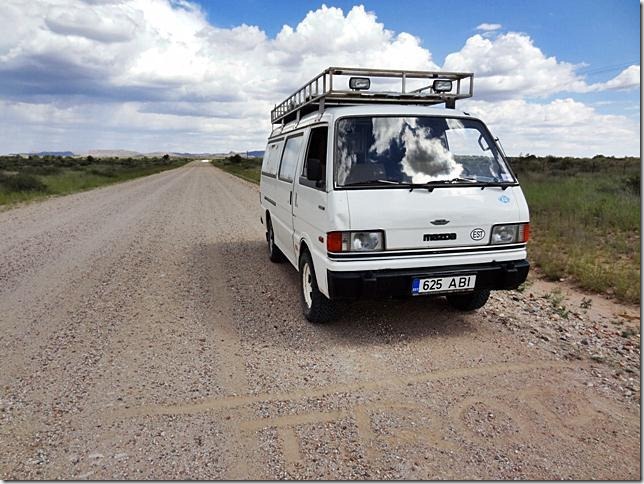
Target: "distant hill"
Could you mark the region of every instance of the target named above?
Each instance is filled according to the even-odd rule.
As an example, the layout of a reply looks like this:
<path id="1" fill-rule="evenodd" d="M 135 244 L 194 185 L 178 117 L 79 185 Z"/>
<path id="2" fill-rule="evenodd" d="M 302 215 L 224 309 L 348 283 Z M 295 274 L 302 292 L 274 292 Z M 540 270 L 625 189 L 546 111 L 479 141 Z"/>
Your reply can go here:
<path id="1" fill-rule="evenodd" d="M 232 151 L 225 153 L 216 153 L 212 152 L 202 153 L 178 152 L 159 151 L 144 153 L 132 150 L 110 149 L 94 149 L 79 153 L 75 153 L 71 151 L 44 151 L 28 153 L 20 153 L 21 156 L 49 156 L 72 157 L 82 157 L 91 156 L 95 158 L 139 158 L 144 157 L 159 158 L 167 154 L 172 158 L 184 158 L 205 159 L 229 156 L 236 154 L 244 156 L 263 158 L 264 150 L 244 151 Z"/>
<path id="2" fill-rule="evenodd" d="M 84 156 L 91 156 L 95 158 L 112 158 L 117 157 L 121 158 L 134 157 L 138 157 L 145 156 L 140 153 L 136 151 L 124 150 L 111 150 L 102 149 L 98 150 L 90 150 L 82 154 Z"/>
<path id="3" fill-rule="evenodd" d="M 147 156 L 151 158 L 156 157 L 161 157 L 167 154 L 173 158 L 185 158 L 204 159 L 229 156 L 237 154 L 245 157 L 248 152 L 248 157 L 257 157 L 262 158 L 264 154 L 264 150 L 244 151 L 231 151 L 227 153 L 222 153 L 204 152 L 200 153 L 180 152 L 157 151 L 153 152 L 142 153 L 134 151 L 122 150 L 89 150 L 81 156 L 86 156 L 90 155 L 97 158 L 120 157 L 118 158 L 130 157 L 134 158 Z"/>
<path id="4" fill-rule="evenodd" d="M 24 153 L 25 155 L 38 156 L 55 156 L 68 157 L 75 156 L 74 152 L 68 151 L 40 151 L 42 152 Z"/>

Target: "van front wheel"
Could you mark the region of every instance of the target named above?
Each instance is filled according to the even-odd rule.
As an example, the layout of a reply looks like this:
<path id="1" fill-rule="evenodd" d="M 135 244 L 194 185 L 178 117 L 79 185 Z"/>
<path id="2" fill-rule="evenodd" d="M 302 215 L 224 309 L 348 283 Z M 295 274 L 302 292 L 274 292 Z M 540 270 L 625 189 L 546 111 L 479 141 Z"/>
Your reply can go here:
<path id="1" fill-rule="evenodd" d="M 490 290 L 479 290 L 470 293 L 462 294 L 452 294 L 447 296 L 448 303 L 454 308 L 463 311 L 473 311 L 479 309 L 485 305 L 490 295 Z"/>
<path id="2" fill-rule="evenodd" d="M 303 251 L 300 261 L 299 267 L 301 292 L 300 290 L 300 297 L 304 315 L 309 322 L 316 323 L 324 323 L 330 321 L 333 317 L 334 313 L 334 309 L 332 301 L 319 291 L 316 278 L 312 259 L 308 251 Z"/>

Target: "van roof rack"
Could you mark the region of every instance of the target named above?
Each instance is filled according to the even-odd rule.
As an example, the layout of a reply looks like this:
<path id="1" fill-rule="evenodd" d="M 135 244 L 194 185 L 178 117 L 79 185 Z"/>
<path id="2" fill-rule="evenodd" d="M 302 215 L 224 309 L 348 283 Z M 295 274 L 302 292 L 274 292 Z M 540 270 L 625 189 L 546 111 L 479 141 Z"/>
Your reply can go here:
<path id="1" fill-rule="evenodd" d="M 271 111 L 271 124 L 284 123 L 294 119 L 299 120 L 302 115 L 318 110 L 322 113 L 327 106 L 366 104 L 412 104 L 433 105 L 445 103 L 446 107 L 454 109 L 456 100 L 473 97 L 473 73 L 467 73 L 432 71 L 395 70 L 379 69 L 329 67 L 288 97 Z M 393 91 L 369 91 L 370 80 L 359 79 L 354 89 L 338 89 L 334 82 L 334 76 L 359 76 L 363 78 L 387 80 L 396 79 L 400 81 L 400 88 Z M 406 85 L 407 80 L 427 79 L 431 81 L 430 85 L 409 91 Z M 450 81 L 450 84 L 443 84 L 443 89 L 449 85 L 449 90 L 438 89 L 437 81 Z M 469 87 L 462 90 L 462 80 L 469 80 Z M 453 81 L 457 84 L 454 90 Z M 361 85 L 360 81 L 367 82 Z"/>

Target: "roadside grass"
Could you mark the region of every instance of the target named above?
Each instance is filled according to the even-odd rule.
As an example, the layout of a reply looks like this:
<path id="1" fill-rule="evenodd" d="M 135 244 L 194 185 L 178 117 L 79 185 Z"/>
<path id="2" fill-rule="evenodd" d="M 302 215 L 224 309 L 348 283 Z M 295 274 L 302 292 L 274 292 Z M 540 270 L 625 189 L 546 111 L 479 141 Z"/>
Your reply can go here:
<path id="1" fill-rule="evenodd" d="M 613 295 L 620 301 L 640 304 L 640 217 L 641 209 L 640 180 L 640 160 L 636 158 L 615 159 L 599 155 L 593 158 L 538 157 L 528 156 L 510 160 L 518 175 L 531 212 L 531 239 L 528 250 L 528 257 L 532 264 L 539 267 L 547 279 L 554 280 L 568 278 L 582 288 L 593 292 Z M 259 183 L 261 159 L 228 158 L 212 161 L 213 165 L 254 183 Z"/>
<path id="2" fill-rule="evenodd" d="M 164 158 L 107 158 L 95 159 L 91 157 L 81 158 L 47 156 L 25 158 L 13 156 L 1 156 L 0 161 L 0 206 L 43 198 L 52 195 L 63 195 L 94 188 L 156 173 L 181 166 L 191 160 Z"/>
<path id="3" fill-rule="evenodd" d="M 241 178 L 259 185 L 262 159 L 260 158 L 243 158 L 237 154 L 233 156 L 221 159 L 217 159 L 210 161 L 213 165 Z"/>
<path id="4" fill-rule="evenodd" d="M 577 174 L 573 176 L 544 177 L 527 175 L 520 178 L 531 212 L 531 241 L 529 245 L 529 259 L 540 267 L 546 277 L 552 281 L 569 276 L 582 288 L 596 292 L 614 294 L 619 300 L 638 304 L 640 300 L 640 211 L 641 197 L 627 186 L 622 177 L 585 174 Z"/>
<path id="5" fill-rule="evenodd" d="M 592 158 L 578 158 L 538 157 L 528 155 L 510 160 L 519 178 L 531 212 L 531 239 L 528 251 L 529 259 L 541 269 L 546 278 L 553 280 L 568 278 L 583 289 L 615 296 L 619 301 L 640 304 L 640 262 L 641 170 L 640 159 L 606 157 L 599 155 Z"/>

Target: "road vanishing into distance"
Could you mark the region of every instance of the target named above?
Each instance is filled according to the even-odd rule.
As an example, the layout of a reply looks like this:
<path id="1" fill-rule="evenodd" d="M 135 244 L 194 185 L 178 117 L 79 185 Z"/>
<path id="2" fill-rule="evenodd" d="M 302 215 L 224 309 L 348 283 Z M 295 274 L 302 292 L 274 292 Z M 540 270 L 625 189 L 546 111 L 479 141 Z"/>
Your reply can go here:
<path id="1" fill-rule="evenodd" d="M 469 315 L 451 310 L 443 299 L 422 298 L 343 304 L 338 321 L 325 325 L 310 325 L 300 313 L 297 272 L 289 265 L 270 263 L 260 218 L 258 188 L 206 164 L 195 162 L 181 168 L 99 189 L 0 211 L 0 479 L 271 479 L 276 478 L 389 479 L 640 479 L 639 393 L 626 397 L 613 382 L 614 367 L 562 349 L 556 337 L 536 337 L 529 325 L 538 317 L 526 293 L 496 293 L 485 308 Z"/>

